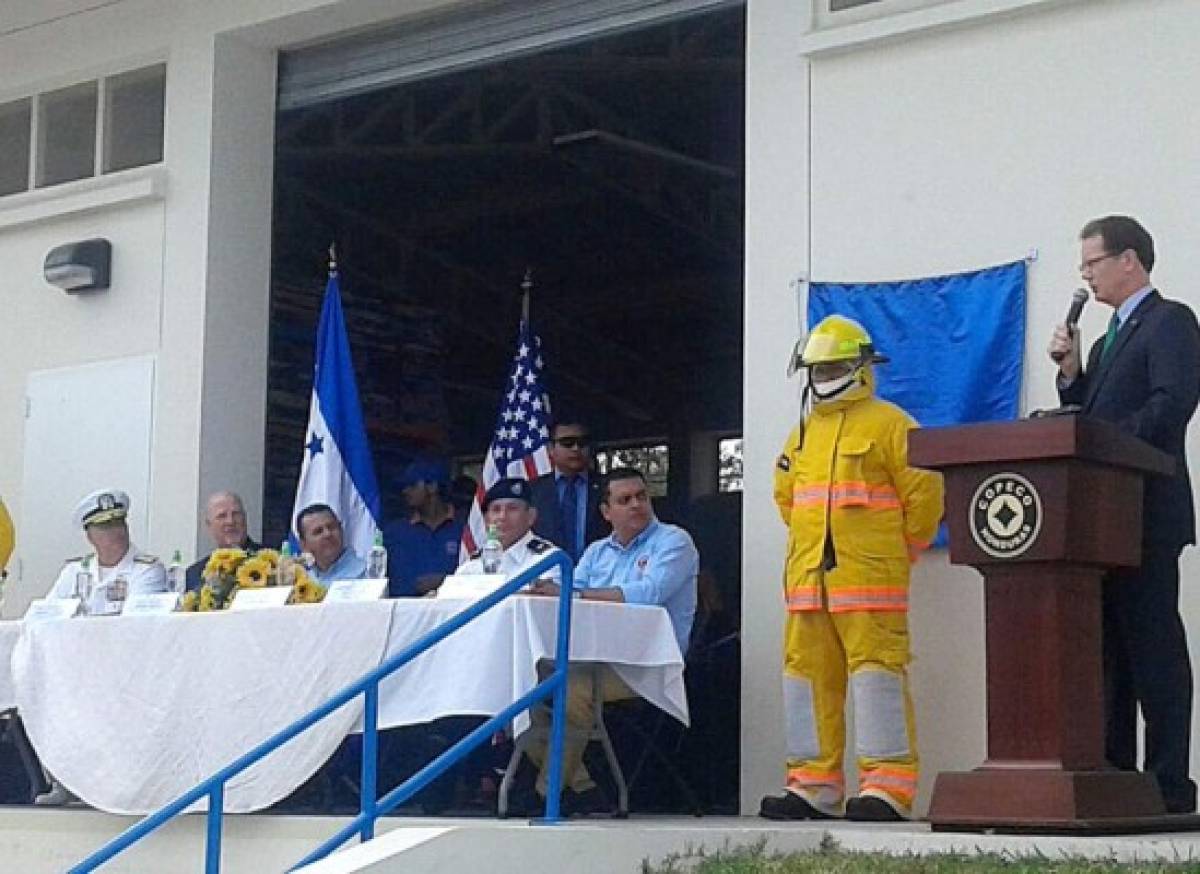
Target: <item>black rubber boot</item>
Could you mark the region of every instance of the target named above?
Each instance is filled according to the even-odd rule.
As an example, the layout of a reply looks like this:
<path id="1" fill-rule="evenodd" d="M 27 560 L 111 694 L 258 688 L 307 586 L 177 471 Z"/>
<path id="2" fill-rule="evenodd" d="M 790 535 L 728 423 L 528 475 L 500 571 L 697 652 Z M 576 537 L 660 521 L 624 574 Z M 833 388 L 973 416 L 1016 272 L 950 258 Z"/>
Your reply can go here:
<path id="1" fill-rule="evenodd" d="M 834 818 L 829 815 L 817 809 L 801 796 L 792 792 L 786 792 L 781 796 L 767 796 L 762 799 L 759 813 L 761 817 L 773 820 L 821 820 Z"/>
<path id="2" fill-rule="evenodd" d="M 846 804 L 845 815 L 848 820 L 866 822 L 902 822 L 906 819 L 887 802 L 879 798 L 871 796 L 862 796 L 849 799 Z"/>

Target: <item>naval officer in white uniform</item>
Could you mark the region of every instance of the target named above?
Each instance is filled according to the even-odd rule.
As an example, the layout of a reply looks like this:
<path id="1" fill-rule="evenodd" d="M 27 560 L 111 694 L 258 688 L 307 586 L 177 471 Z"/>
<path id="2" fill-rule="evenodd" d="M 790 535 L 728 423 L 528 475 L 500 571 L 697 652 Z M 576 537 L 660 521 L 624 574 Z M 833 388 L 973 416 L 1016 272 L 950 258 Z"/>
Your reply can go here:
<path id="1" fill-rule="evenodd" d="M 68 598 L 78 595 L 85 598 L 85 611 L 89 613 L 119 613 L 125 599 L 133 594 L 166 591 L 166 571 L 159 558 L 141 552 L 131 543 L 126 519 L 130 505 L 129 495 L 121 490 L 108 489 L 94 492 L 83 498 L 76 506 L 72 518 L 73 523 L 81 528 L 95 552 L 67 561 L 46 597 L 51 598 Z M 49 791 L 37 795 L 34 803 L 43 806 L 62 806 L 74 800 L 74 795 L 50 773 L 46 772 Z M 91 592 L 77 591 L 85 563 L 91 574 Z"/>
<path id="2" fill-rule="evenodd" d="M 95 552 L 67 561 L 46 597 L 53 598 L 86 597 L 85 608 L 89 613 L 119 612 L 121 602 L 135 594 L 167 591 L 166 570 L 158 557 L 141 552 L 131 541 L 126 519 L 131 504 L 127 493 L 113 489 L 93 492 L 81 500 L 74 510 L 73 523 L 81 528 Z M 78 580 L 85 563 L 92 574 L 92 592 L 77 592 Z"/>

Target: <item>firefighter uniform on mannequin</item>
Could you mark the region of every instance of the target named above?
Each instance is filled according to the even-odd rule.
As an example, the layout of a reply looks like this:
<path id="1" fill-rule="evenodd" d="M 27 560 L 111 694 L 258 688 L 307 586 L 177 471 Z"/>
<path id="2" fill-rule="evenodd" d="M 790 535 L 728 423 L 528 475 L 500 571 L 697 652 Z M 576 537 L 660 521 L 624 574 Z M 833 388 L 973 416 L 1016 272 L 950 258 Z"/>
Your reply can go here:
<path id="1" fill-rule="evenodd" d="M 907 466 L 907 434 L 917 423 L 898 407 L 875 397 L 872 364 L 883 362 L 862 326 L 838 315 L 822 320 L 793 357 L 792 369 L 807 368 L 811 410 L 806 421 L 791 432 L 775 469 L 774 497 L 789 533 L 785 578 L 786 615 L 783 686 L 787 742 L 787 792 L 763 799 L 759 815 L 773 819 L 820 819 L 842 815 L 854 820 L 883 821 L 909 818 L 917 786 L 918 766 L 913 712 L 906 671 L 910 658 L 907 616 L 909 565 L 934 536 L 944 507 L 941 476 Z M 843 769 L 847 687 L 854 702 L 859 793 L 846 802 Z"/>
<path id="2" fill-rule="evenodd" d="M 11 556 L 15 543 L 15 535 L 12 520 L 2 499 L 0 499 L 0 586 L 2 586 L 7 573 L 6 569 L 8 560 Z M 0 589 L 0 601 L 2 601 L 2 589 Z"/>

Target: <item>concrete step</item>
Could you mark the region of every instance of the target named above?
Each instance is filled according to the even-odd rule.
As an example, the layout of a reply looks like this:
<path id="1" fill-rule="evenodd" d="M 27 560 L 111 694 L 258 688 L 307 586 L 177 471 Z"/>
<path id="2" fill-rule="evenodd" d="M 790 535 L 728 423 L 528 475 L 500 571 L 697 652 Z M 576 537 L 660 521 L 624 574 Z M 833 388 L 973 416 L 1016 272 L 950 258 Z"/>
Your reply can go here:
<path id="1" fill-rule="evenodd" d="M 549 826 L 518 820 L 388 817 L 380 820 L 375 841 L 348 849 L 302 870 L 306 874 L 411 874 L 460 874 L 464 871 L 485 871 L 489 874 L 529 874 L 532 859 L 537 870 L 570 870 L 574 874 L 640 874 L 645 862 L 658 867 L 670 859 L 685 859 L 762 845 L 768 853 L 813 851 L 830 841 L 848 851 L 899 854 L 992 852 L 1012 856 L 1039 855 L 1050 858 L 1083 858 L 1125 861 L 1200 861 L 1200 833 L 1129 837 L 1024 837 L 932 832 L 924 823 L 869 824 L 836 822 L 774 823 L 754 817 L 632 817 L 627 820 L 585 819 Z M 27 874 L 60 874 L 136 821 L 83 808 L 45 809 L 10 805 L 0 808 L 0 871 Z M 320 816 L 244 815 L 224 819 L 222 869 L 223 874 L 267 874 L 285 871 L 348 821 L 348 817 Z M 181 817 L 102 869 L 105 874 L 194 874 L 203 870 L 206 820 L 202 814 Z"/>
<path id="2" fill-rule="evenodd" d="M 1 806 L 0 811 L 0 871 L 15 874 L 61 874 L 136 822 L 138 818 L 116 816 L 81 807 L 45 809 L 26 806 Z M 222 873 L 258 874 L 285 871 L 350 820 L 345 817 L 246 815 L 225 817 L 222 839 Z M 196 874 L 204 869 L 206 817 L 202 814 L 179 817 L 100 869 L 106 874 Z M 379 834 L 406 820 L 388 818 L 380 821 Z"/>

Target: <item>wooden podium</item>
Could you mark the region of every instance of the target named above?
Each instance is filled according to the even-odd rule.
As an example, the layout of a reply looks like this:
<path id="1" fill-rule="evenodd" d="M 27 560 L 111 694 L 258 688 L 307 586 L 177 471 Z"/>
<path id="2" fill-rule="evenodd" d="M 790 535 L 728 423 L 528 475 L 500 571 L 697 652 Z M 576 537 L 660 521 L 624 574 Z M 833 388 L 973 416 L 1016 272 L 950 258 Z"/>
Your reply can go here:
<path id="1" fill-rule="evenodd" d="M 1173 472 L 1173 458 L 1103 421 L 1069 415 L 1021 421 L 917 430 L 910 435 L 909 460 L 914 466 L 941 470 L 945 475 L 951 563 L 973 565 L 985 578 L 987 694 L 987 760 L 974 771 L 938 774 L 928 816 L 935 830 L 993 830 L 1020 833 L 1123 833 L 1196 828 L 1200 816 L 1168 816 L 1153 775 L 1116 770 L 1105 761 L 1101 640 L 1101 581 L 1108 568 L 1137 566 L 1140 560 L 1143 476 Z"/>

